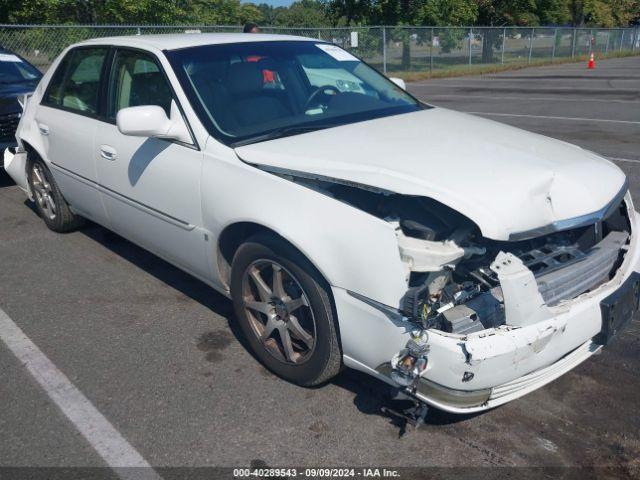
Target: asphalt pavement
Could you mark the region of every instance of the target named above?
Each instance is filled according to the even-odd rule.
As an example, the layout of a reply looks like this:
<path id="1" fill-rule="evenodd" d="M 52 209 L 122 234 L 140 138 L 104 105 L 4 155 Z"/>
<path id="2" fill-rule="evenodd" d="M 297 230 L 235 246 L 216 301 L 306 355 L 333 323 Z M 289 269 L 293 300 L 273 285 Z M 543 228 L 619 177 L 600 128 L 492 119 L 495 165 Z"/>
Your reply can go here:
<path id="1" fill-rule="evenodd" d="M 457 466 L 612 467 L 616 476 L 631 477 L 640 465 L 640 415 L 636 412 L 640 393 L 640 326 L 638 321 L 602 353 L 547 386 L 519 400 L 483 414 L 463 417 L 432 411 L 424 428 L 402 436 L 398 423 L 381 413 L 386 389 L 381 383 L 357 372 L 346 371 L 329 384 L 311 390 L 291 385 L 270 374 L 249 354 L 233 324 L 232 304 L 213 290 L 151 254 L 94 224 L 64 236 L 48 231 L 17 187 L 5 176 L 0 176 L 0 307 L 31 341 L 140 456 L 155 467 L 230 466 Z M 416 96 L 435 105 L 476 114 L 583 146 L 612 159 L 629 175 L 632 194 L 640 205 L 640 57 L 599 61 L 597 70 L 587 71 L 585 65 L 559 65 L 484 76 L 417 82 L 408 87 Z M 70 420 L 8 347 L 0 341 L 0 466 L 106 466 L 77 423 Z"/>

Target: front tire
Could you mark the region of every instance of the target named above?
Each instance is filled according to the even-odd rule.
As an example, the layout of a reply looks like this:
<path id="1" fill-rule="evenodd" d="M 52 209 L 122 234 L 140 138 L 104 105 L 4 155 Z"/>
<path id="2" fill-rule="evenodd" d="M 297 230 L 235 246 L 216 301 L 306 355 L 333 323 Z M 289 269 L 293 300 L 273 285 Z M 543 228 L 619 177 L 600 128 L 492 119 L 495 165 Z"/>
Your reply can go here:
<path id="1" fill-rule="evenodd" d="M 39 157 L 29 162 L 28 171 L 28 180 L 30 189 L 34 197 L 35 205 L 39 215 L 43 220 L 47 227 L 53 231 L 60 233 L 68 232 L 76 229 L 83 224 L 84 220 L 83 218 L 74 214 L 70 209 L 49 169 Z"/>
<path id="2" fill-rule="evenodd" d="M 282 378 L 298 385 L 311 386 L 323 383 L 339 373 L 342 364 L 336 324 L 329 289 L 325 282 L 310 262 L 289 244 L 275 235 L 258 234 L 239 247 L 233 259 L 231 277 L 231 291 L 236 315 L 239 325 L 253 352 L 267 368 Z"/>

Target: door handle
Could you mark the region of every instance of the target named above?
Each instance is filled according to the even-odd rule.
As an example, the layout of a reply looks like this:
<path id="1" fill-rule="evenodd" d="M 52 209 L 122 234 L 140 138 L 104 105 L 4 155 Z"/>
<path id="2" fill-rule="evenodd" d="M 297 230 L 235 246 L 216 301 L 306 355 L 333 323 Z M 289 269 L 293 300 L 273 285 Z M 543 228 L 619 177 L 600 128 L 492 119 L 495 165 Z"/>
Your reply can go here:
<path id="1" fill-rule="evenodd" d="M 112 147 L 108 145 L 101 145 L 100 148 L 100 154 L 103 159 L 107 160 L 112 161 L 116 160 L 117 156 L 117 154 L 116 150 Z"/>
<path id="2" fill-rule="evenodd" d="M 47 125 L 40 123 L 38 124 L 38 128 L 41 134 L 46 136 L 49 135 L 49 128 Z"/>

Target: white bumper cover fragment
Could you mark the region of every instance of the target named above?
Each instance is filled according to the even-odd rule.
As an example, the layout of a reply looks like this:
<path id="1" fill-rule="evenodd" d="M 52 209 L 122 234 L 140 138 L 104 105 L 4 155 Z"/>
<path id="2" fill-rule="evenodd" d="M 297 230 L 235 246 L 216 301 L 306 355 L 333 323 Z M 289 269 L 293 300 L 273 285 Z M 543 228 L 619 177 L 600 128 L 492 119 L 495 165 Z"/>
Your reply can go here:
<path id="1" fill-rule="evenodd" d="M 26 168 L 27 154 L 26 152 L 20 151 L 14 154 L 8 147 L 3 153 L 4 168 L 8 174 L 24 192 L 28 194 L 28 188 Z"/>
<path id="2" fill-rule="evenodd" d="M 519 326 L 507 325 L 463 336 L 430 330 L 428 366 L 421 376 L 421 386 L 416 393 L 423 401 L 443 410 L 458 413 L 470 413 L 495 407 L 526 394 L 550 382 L 573 368 L 596 352 L 600 347 L 591 340 L 603 329 L 600 302 L 616 290 L 636 271 L 640 271 L 640 255 L 637 212 L 630 211 L 633 233 L 623 262 L 613 279 L 592 291 L 553 307 L 543 306 L 547 316 L 532 324 L 525 321 Z M 345 364 L 373 375 L 393 385 L 388 375 L 389 361 L 407 342 L 412 323 L 370 303 L 346 294 L 344 290 L 333 288 L 343 341 Z"/>

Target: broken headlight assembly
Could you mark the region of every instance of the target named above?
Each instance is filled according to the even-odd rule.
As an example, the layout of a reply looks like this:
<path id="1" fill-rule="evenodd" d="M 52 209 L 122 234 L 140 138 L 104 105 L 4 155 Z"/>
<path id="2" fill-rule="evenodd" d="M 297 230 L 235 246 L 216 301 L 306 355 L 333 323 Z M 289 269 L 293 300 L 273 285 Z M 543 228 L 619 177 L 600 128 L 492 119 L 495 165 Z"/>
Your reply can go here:
<path id="1" fill-rule="evenodd" d="M 509 269 L 512 273 L 516 270 L 532 275 L 545 304 L 553 306 L 596 288 L 611 279 L 619 265 L 629 240 L 631 229 L 628 212 L 632 208 L 629 195 L 609 210 L 606 217 L 593 224 L 519 241 L 496 241 L 484 238 L 478 226 L 468 218 L 436 200 L 425 197 L 403 195 L 354 182 L 268 167 L 261 167 L 281 177 L 309 188 L 389 222 L 395 229 L 401 259 L 405 268 L 408 289 L 400 303 L 400 311 L 418 327 L 426 330 L 433 329 L 462 336 L 504 325 L 510 322 L 505 311 L 505 292 L 501 283 L 498 256 L 503 253 L 502 260 L 518 264 Z M 521 321 L 516 321 L 515 326 L 523 325 Z"/>
<path id="2" fill-rule="evenodd" d="M 595 224 L 519 242 L 503 242 L 483 239 L 477 231 L 455 241 L 460 250 L 458 258 L 452 263 L 443 265 L 440 272 L 411 272 L 410 287 L 402 301 L 402 312 L 425 329 L 434 329 L 453 334 L 466 335 L 507 324 L 515 326 L 531 323 L 533 319 L 508 318 L 509 312 L 505 313 L 505 297 L 514 296 L 512 278 L 516 275 L 526 276 L 533 289 L 527 296 L 540 296 L 543 304 L 550 307 L 573 299 L 600 286 L 611 279 L 621 264 L 628 247 L 631 229 L 628 212 L 630 207 L 624 200 L 608 216 Z"/>
<path id="3" fill-rule="evenodd" d="M 298 172 L 286 171 L 272 167 L 261 167 L 276 175 L 309 188 L 389 222 L 395 229 L 400 256 L 405 268 L 408 289 L 400 303 L 400 311 L 418 327 L 426 330 L 433 329 L 462 336 L 508 324 L 505 311 L 505 293 L 500 282 L 499 265 L 494 265 L 499 254 L 512 255 L 504 261 L 523 262 L 518 269 L 526 274 L 530 271 L 546 305 L 552 306 L 589 291 L 609 280 L 619 265 L 631 232 L 628 211 L 630 204 L 629 195 L 608 213 L 607 217 L 591 225 L 520 241 L 495 241 L 483 237 L 479 228 L 470 219 L 441 203 L 426 197 L 402 195 L 349 181 Z"/>
<path id="4" fill-rule="evenodd" d="M 461 408 L 470 408 L 482 405 L 490 399 L 491 389 L 454 390 L 432 382 L 425 373 L 429 367 L 429 332 L 438 331 L 458 335 L 463 339 L 471 334 L 501 327 L 517 328 L 533 324 L 551 316 L 550 308 L 572 300 L 609 282 L 617 272 L 629 247 L 631 224 L 629 219 L 630 203 L 622 202 L 610 215 L 594 224 L 519 242 L 500 242 L 482 238 L 479 232 L 467 229 L 455 231 L 456 240 L 444 245 L 450 254 L 452 245 L 459 249 L 456 259 L 442 265 L 439 271 L 413 258 L 406 259 L 408 265 L 418 265 L 418 271 L 411 270 L 409 278 L 410 287 L 401 302 L 401 312 L 417 326 L 404 347 L 385 366 L 381 365 L 378 370 L 393 380 L 398 387 L 396 398 L 412 399 L 416 405 L 404 412 L 391 412 L 417 424 L 423 420 L 425 414 L 420 402 L 427 398 L 434 406 L 440 403 Z M 398 235 L 401 255 L 410 254 L 408 249 L 403 249 L 404 230 Z M 466 370 L 461 382 L 472 382 L 475 373 Z M 433 243 L 425 242 L 425 252 L 436 247 Z"/>
<path id="5" fill-rule="evenodd" d="M 422 329 L 417 329 L 411 332 L 411 336 L 404 349 L 399 352 L 391 361 L 392 370 L 391 377 L 397 384 L 408 388 L 414 392 L 417 388 L 417 382 L 420 376 L 427 366 L 428 360 L 427 355 L 429 351 L 429 347 L 428 343 L 429 339 L 428 333 Z"/>

